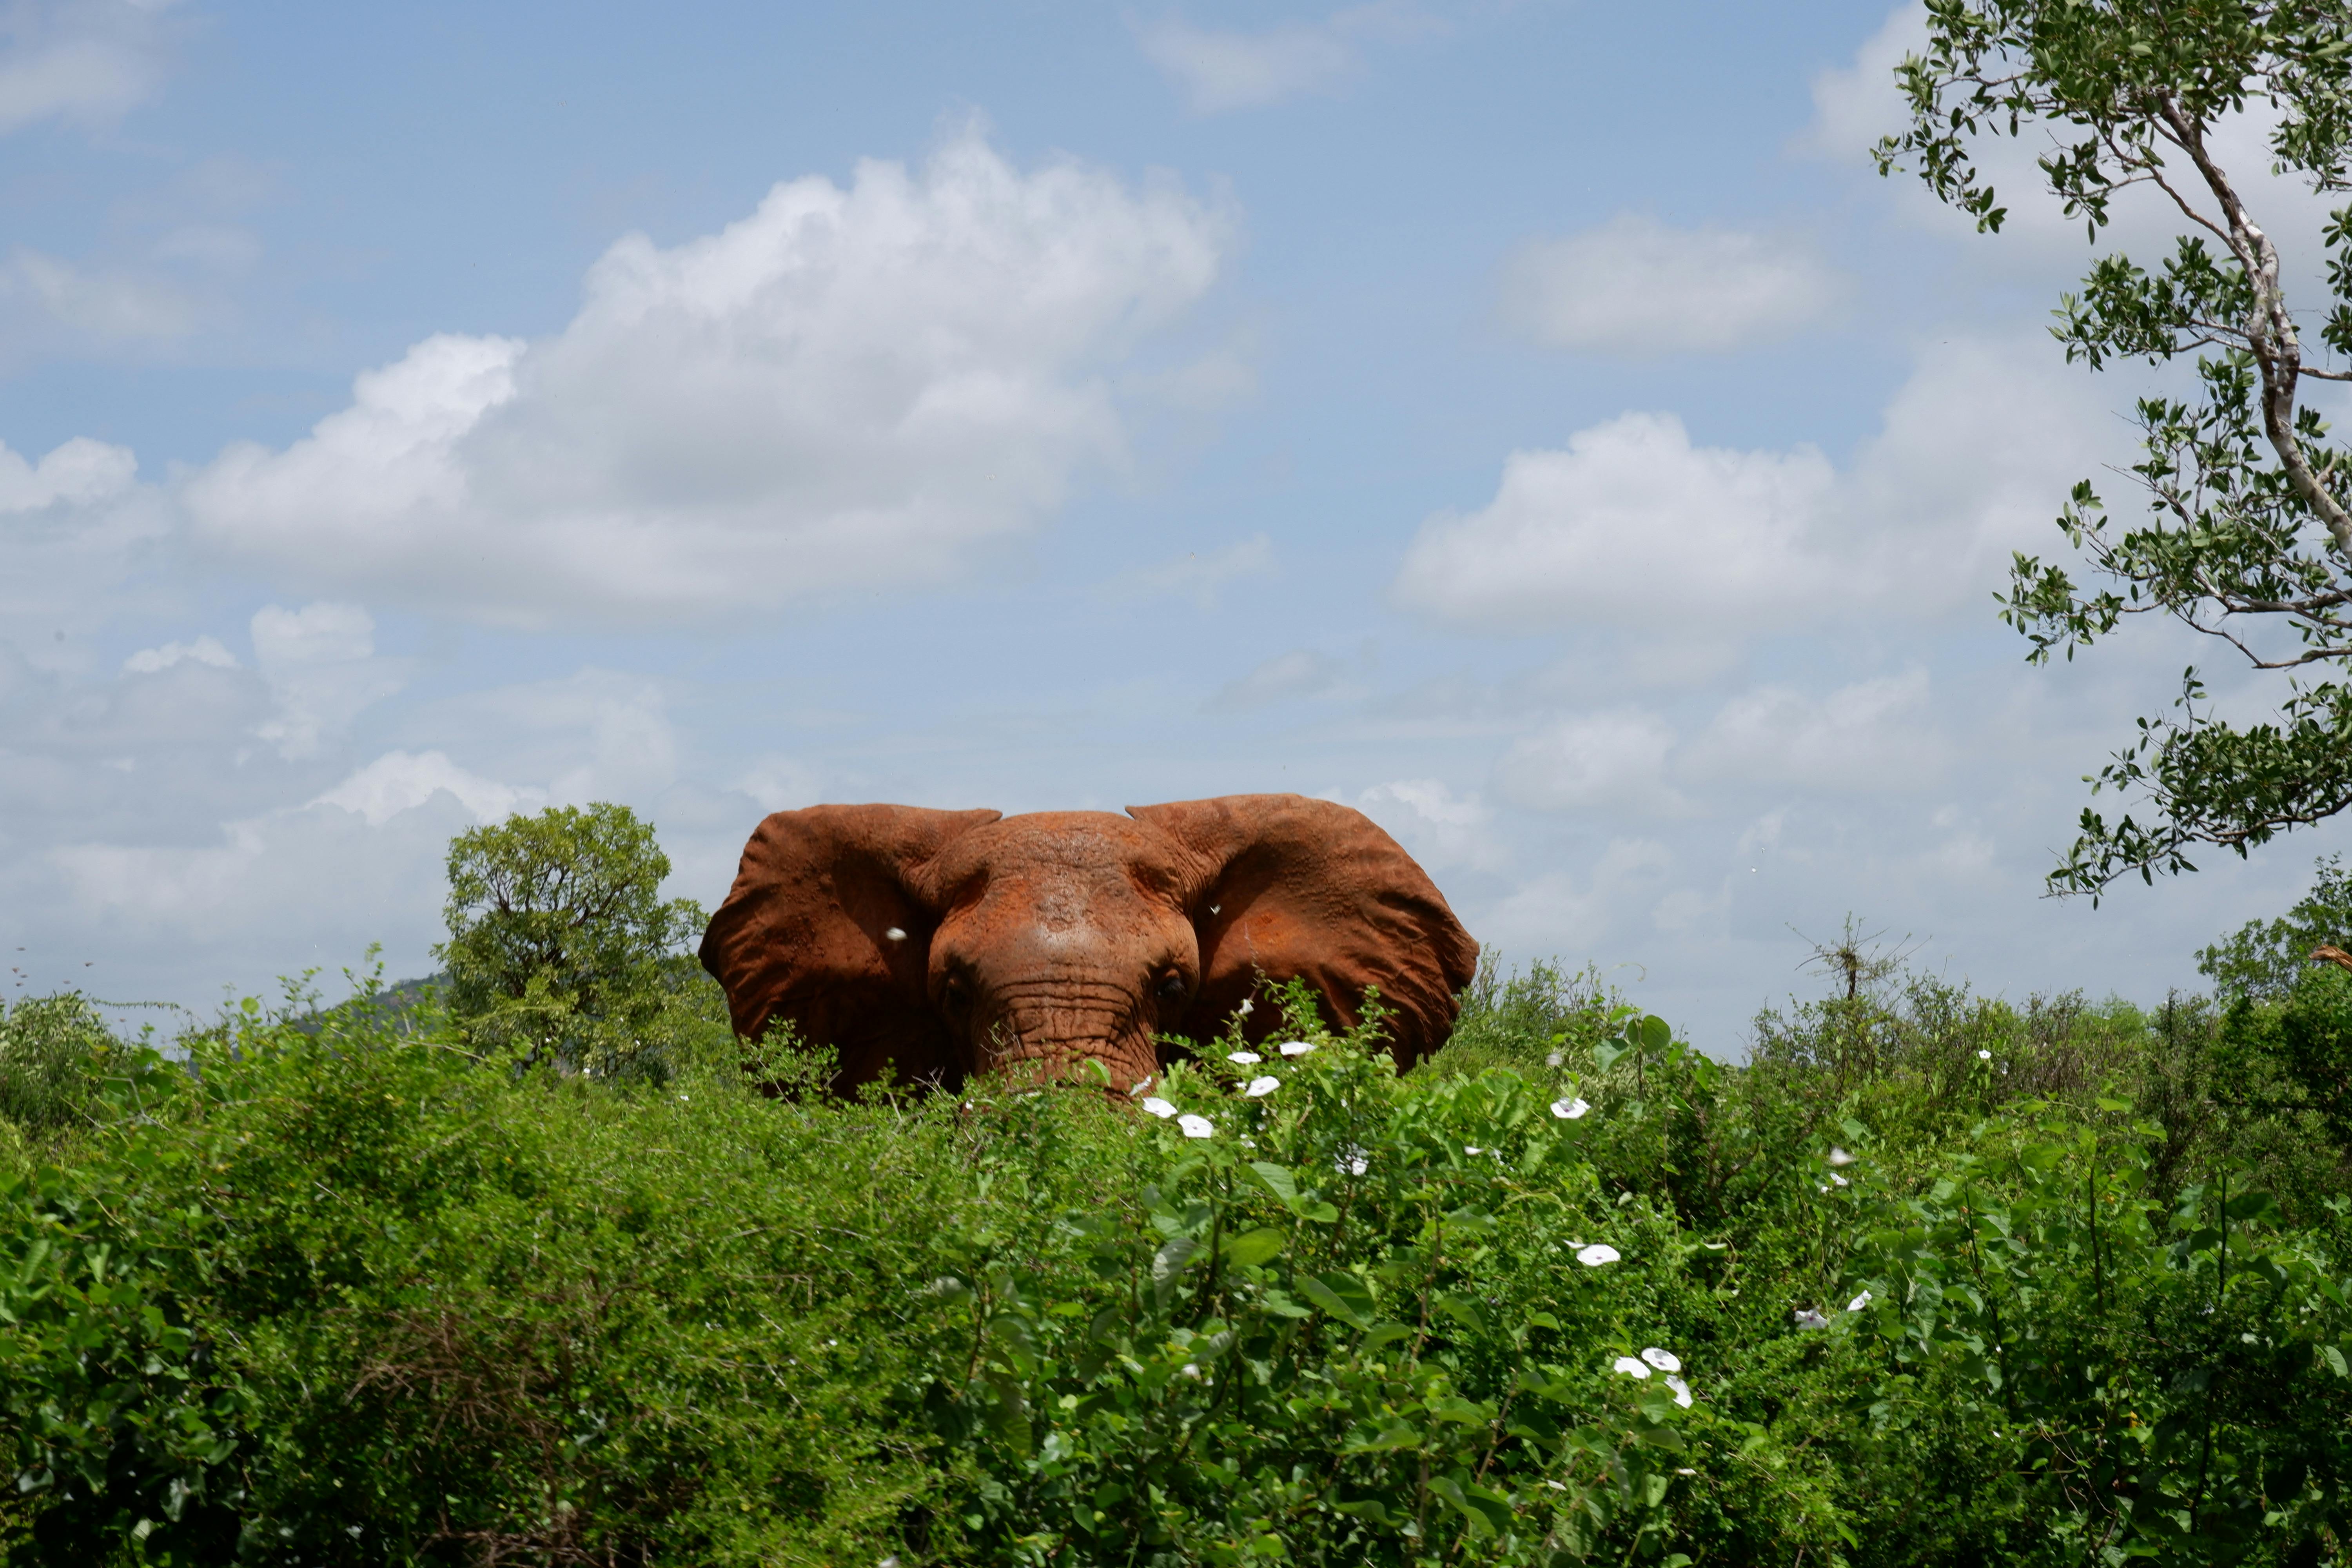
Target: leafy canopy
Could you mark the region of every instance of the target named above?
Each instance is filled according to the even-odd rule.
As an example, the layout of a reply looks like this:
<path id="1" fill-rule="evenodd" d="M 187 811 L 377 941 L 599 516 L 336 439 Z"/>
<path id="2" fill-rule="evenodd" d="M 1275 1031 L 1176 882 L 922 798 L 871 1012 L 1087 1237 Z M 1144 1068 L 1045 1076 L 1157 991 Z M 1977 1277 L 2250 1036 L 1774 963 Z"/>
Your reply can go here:
<path id="1" fill-rule="evenodd" d="M 2177 220 L 2172 252 L 2151 270 L 2119 253 L 2098 258 L 2078 293 L 2063 296 L 2053 330 L 2072 363 L 2195 361 L 2180 394 L 2138 400 L 2142 458 L 2130 468 L 2147 510 L 2118 522 L 2086 479 L 2057 521 L 2096 583 L 2079 584 L 2067 567 L 2018 553 L 2001 616 L 2032 641 L 2033 663 L 2093 644 L 2133 615 L 2170 616 L 2284 681 L 2273 714 L 2242 725 L 2220 717 L 2194 665 L 2169 710 L 2147 715 L 2092 784 L 2146 801 L 2147 817 L 2082 812 L 2079 838 L 2047 879 L 2053 892 L 2098 894 L 2117 877 L 2191 870 L 2190 847 L 2212 843 L 2242 855 L 2281 831 L 2322 820 L 2352 805 L 2352 693 L 2336 673 L 2352 650 L 2352 531 L 2342 448 L 2300 396 L 2305 379 L 2352 380 L 2351 373 L 2310 365 L 2284 279 L 2293 275 L 2273 237 L 2279 215 L 2257 213 L 2215 148 L 2231 121 L 2267 125 L 2271 167 L 2324 195 L 2345 190 L 2352 141 L 2352 9 L 2336 0 L 1929 0 L 1929 47 L 1898 69 L 1913 121 L 1875 149 L 1881 174 L 1910 168 L 1945 202 L 1997 231 L 2008 212 L 1972 156 L 1979 135 L 2047 135 L 2052 146 L 2038 161 L 2049 193 L 2097 239 L 2121 191 L 2143 185 Z M 2326 349 L 2352 353 L 2352 209 L 2337 209 L 2326 230 L 2330 307 L 2319 332 Z"/>
<path id="2" fill-rule="evenodd" d="M 673 998 L 702 979 L 681 950 L 700 932 L 705 915 L 692 900 L 662 900 L 658 889 L 671 868 L 650 827 L 624 805 L 594 803 L 583 808 L 561 806 L 470 830 L 452 839 L 448 852 L 447 942 L 434 950 L 447 969 L 449 1013 L 482 1045 L 511 1044 L 535 1051 L 551 1047 L 559 1060 L 593 1067 L 595 1057 L 619 1052 L 653 1026 Z"/>

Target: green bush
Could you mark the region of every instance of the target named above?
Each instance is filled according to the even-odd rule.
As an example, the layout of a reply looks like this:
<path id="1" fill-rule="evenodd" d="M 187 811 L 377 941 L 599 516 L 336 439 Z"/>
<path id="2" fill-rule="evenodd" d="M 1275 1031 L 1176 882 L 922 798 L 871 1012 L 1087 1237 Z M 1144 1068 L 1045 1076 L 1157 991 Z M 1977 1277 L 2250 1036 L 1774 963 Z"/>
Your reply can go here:
<path id="1" fill-rule="evenodd" d="M 0 1553 L 15 1563 L 2034 1563 L 2118 1559 L 2297 1563 L 2341 1560 L 2347 1218 L 2326 1079 L 2352 993 L 2326 973 L 2231 1007 L 2004 1004 L 1917 982 L 1767 1016 L 1750 1065 L 1718 1064 L 1590 984 L 1549 967 L 1474 991 L 1462 1038 L 1414 1073 L 1396 1075 L 1370 1030 L 1333 1036 L 1289 996 L 1291 1053 L 1225 1041 L 1169 1073 L 1147 1115 L 1083 1085 L 841 1102 L 815 1092 L 827 1063 L 781 1037 L 762 1047 L 763 1099 L 729 1059 L 682 1055 L 658 1078 L 494 1054 L 432 1005 L 249 1004 L 187 1038 L 187 1063 L 94 1041 L 74 1118 L 40 1137 L 34 1173 L 0 1183 Z"/>
<path id="2" fill-rule="evenodd" d="M 115 1067 L 123 1047 L 92 1002 L 74 991 L 18 1000 L 13 1006 L 0 1005 L 0 1121 L 37 1137 L 79 1124 L 88 1119 L 100 1080 Z"/>

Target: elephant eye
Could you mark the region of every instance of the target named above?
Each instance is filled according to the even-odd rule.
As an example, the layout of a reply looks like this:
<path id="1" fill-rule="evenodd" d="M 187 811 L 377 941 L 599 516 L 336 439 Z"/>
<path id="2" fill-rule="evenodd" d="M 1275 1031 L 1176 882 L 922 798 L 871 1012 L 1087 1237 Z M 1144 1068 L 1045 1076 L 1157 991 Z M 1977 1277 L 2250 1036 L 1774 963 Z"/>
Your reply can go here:
<path id="1" fill-rule="evenodd" d="M 1157 994 L 1161 1000 L 1171 1002 L 1183 1000 L 1189 987 L 1181 973 L 1171 973 L 1161 979 L 1157 987 Z"/>

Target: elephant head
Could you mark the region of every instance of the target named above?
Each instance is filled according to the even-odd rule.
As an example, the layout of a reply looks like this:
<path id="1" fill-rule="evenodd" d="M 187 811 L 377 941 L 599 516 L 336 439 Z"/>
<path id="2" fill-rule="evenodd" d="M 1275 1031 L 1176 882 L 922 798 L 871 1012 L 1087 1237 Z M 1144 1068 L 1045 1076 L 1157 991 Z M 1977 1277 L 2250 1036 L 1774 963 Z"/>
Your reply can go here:
<path id="1" fill-rule="evenodd" d="M 711 920 L 699 957 L 726 990 L 736 1033 L 755 1040 L 776 1020 L 839 1052 L 839 1089 L 885 1076 L 951 1086 L 990 1069 L 1054 1077 L 1098 1060 L 1122 1092 L 1157 1074 L 1165 1037 L 1215 1038 L 1261 979 L 1307 982 L 1328 1018 L 1352 1026 L 1369 987 L 1377 986 L 1392 1052 L 1408 1065 L 1444 1042 L 1477 950 L 1426 875 L 1386 833 L 1352 808 L 1297 795 L 1260 794 L 1131 808 L 1126 816 L 1099 812 L 943 811 L 896 805 L 824 805 L 771 815 L 751 836 L 730 895 Z M 1269 1007 L 1244 1016 L 1245 1033 L 1259 1038 L 1277 1022 Z"/>

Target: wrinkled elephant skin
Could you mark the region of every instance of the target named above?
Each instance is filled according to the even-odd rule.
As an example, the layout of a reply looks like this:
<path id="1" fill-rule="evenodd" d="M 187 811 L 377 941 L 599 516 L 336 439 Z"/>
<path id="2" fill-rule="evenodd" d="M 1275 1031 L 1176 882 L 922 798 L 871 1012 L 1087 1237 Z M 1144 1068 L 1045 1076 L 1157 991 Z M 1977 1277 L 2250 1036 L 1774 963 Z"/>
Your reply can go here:
<path id="1" fill-rule="evenodd" d="M 1330 1021 L 1352 1026 L 1369 987 L 1377 987 L 1391 1051 L 1408 1065 L 1444 1042 L 1477 950 L 1426 875 L 1390 837 L 1361 814 L 1334 803 L 1282 794 L 1174 803 L 1115 813 L 946 811 L 886 805 L 817 806 L 769 816 L 751 837 L 730 893 L 710 922 L 699 956 L 726 990 L 736 1033 L 755 1040 L 778 1020 L 839 1052 L 839 1089 L 880 1078 L 954 1086 L 971 1073 L 1001 1069 L 1055 1077 L 1097 1060 L 1123 1093 L 1157 1074 L 1165 1037 L 1215 1038 L 1260 981 L 1306 980 Z M 1244 1016 L 1245 1034 L 1258 1039 L 1278 1021 L 1269 1006 Z"/>

